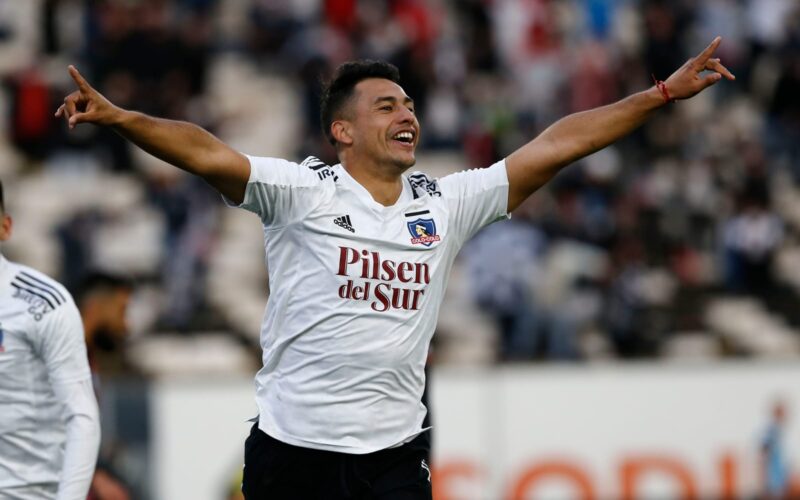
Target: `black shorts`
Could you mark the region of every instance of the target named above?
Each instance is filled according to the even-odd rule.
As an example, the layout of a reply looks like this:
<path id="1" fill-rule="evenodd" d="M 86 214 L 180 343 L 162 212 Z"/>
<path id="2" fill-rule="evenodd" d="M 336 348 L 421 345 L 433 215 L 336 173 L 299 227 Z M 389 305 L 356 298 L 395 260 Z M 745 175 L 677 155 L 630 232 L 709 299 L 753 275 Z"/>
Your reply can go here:
<path id="1" fill-rule="evenodd" d="M 430 446 L 428 433 L 424 432 L 410 442 L 398 447 L 363 455 L 348 454 L 298 447 L 284 443 L 266 434 L 255 423 L 245 443 L 245 462 L 242 489 L 246 500 L 341 500 L 349 499 L 402 500 L 432 500 L 429 463 Z"/>

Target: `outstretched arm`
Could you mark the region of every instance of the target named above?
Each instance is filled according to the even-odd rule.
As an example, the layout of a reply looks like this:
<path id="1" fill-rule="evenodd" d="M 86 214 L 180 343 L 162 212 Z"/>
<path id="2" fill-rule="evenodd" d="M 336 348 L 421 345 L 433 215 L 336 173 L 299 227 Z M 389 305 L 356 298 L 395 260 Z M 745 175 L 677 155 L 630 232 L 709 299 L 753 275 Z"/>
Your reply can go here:
<path id="1" fill-rule="evenodd" d="M 125 110 L 114 105 L 96 90 L 90 86 L 74 66 L 69 66 L 69 72 L 79 89 L 66 97 L 56 112 L 57 117 L 63 116 L 68 122 L 70 129 L 83 122 L 109 127 L 147 152 L 190 173 L 200 176 L 229 199 L 237 203 L 242 203 L 250 172 L 249 161 L 245 156 L 234 150 L 205 130 L 191 123 L 157 118 L 136 112 Z"/>
<path id="2" fill-rule="evenodd" d="M 630 96 L 613 104 L 568 116 L 553 124 L 533 140 L 510 155 L 506 161 L 509 183 L 508 212 L 512 211 L 536 190 L 550 180 L 561 168 L 614 142 L 627 135 L 644 123 L 653 113 L 668 101 L 656 86 L 648 90 Z M 707 48 L 696 57 L 690 59 L 666 80 L 665 85 L 671 99 L 687 99 L 720 80 L 723 76 L 730 80 L 735 78 L 716 58 L 710 58 L 722 40 L 718 36 Z M 711 73 L 700 76 L 705 69 Z"/>

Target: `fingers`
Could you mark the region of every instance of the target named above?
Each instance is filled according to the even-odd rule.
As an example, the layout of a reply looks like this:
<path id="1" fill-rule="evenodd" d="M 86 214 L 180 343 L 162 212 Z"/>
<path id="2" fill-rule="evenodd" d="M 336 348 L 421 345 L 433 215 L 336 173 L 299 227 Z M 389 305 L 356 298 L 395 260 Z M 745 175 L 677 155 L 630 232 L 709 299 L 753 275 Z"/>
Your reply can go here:
<path id="1" fill-rule="evenodd" d="M 73 92 L 64 99 L 64 103 L 58 108 L 55 114 L 56 117 L 64 117 L 67 121 L 71 123 L 71 117 L 77 113 L 77 103 L 80 98 L 80 92 Z"/>
<path id="2" fill-rule="evenodd" d="M 59 107 L 55 113 L 55 117 L 64 117 L 68 122 L 70 128 L 74 128 L 75 124 L 84 121 L 82 115 L 86 114 L 78 111 L 80 105 L 85 105 L 92 92 L 92 88 L 82 76 L 75 66 L 69 64 L 68 71 L 71 77 L 77 86 L 78 90 L 70 94 L 64 99 L 64 103 Z"/>
<path id="3" fill-rule="evenodd" d="M 719 58 L 712 58 L 707 61 L 705 65 L 704 69 L 712 71 L 719 73 L 726 78 L 730 80 L 735 80 L 735 76 L 723 65 L 721 63 Z"/>
<path id="4" fill-rule="evenodd" d="M 64 117 L 67 121 L 70 128 L 72 128 L 79 123 L 86 120 L 87 112 L 79 110 L 79 107 L 85 106 L 85 102 L 82 94 L 80 91 L 76 91 L 64 98 L 64 103 L 58 108 L 55 114 L 56 117 Z"/>
<path id="5" fill-rule="evenodd" d="M 64 113 L 69 129 L 74 129 L 76 125 L 86 122 L 90 123 L 95 121 L 96 117 L 96 113 L 91 111 L 79 111 L 73 114 L 67 115 Z"/>
<path id="6" fill-rule="evenodd" d="M 87 112 L 79 112 L 69 118 L 68 123 L 70 129 L 73 129 L 77 124 L 85 122 L 92 122 L 93 118 L 92 114 Z"/>
<path id="7" fill-rule="evenodd" d="M 701 81 L 702 81 L 702 86 L 701 90 L 711 86 L 721 80 L 722 76 L 720 73 L 710 73 L 703 77 Z"/>
<path id="8" fill-rule="evenodd" d="M 91 90 L 91 86 L 88 83 L 82 76 L 75 66 L 69 64 L 68 71 L 70 75 L 75 82 L 79 89 L 83 92 L 88 92 Z"/>
<path id="9" fill-rule="evenodd" d="M 705 67 L 706 63 L 722 41 L 722 37 L 718 36 L 702 51 L 695 59 L 699 65 Z"/>
<path id="10" fill-rule="evenodd" d="M 80 94 L 77 92 L 75 92 L 66 97 L 64 101 L 65 110 L 68 117 L 74 115 L 77 111 L 77 103 L 80 98 Z"/>

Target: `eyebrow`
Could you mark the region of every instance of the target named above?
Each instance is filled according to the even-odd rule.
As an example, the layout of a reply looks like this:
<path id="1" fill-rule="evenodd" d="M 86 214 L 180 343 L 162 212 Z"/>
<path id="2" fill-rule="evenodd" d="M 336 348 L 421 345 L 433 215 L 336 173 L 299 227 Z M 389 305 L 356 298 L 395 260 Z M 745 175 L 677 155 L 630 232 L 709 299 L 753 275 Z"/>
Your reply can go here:
<path id="1" fill-rule="evenodd" d="M 392 103 L 396 103 L 398 99 L 393 96 L 382 96 L 375 99 L 374 104 L 377 104 L 383 101 L 388 101 Z M 403 104 L 414 104 L 414 100 L 408 96 L 405 96 L 403 100 Z"/>

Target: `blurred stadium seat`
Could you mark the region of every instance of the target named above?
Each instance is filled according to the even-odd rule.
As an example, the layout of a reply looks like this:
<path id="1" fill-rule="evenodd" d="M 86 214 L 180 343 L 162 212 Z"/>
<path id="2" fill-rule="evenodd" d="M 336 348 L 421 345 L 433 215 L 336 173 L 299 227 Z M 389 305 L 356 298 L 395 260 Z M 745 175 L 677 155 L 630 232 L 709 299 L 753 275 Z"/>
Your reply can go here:
<path id="1" fill-rule="evenodd" d="M 561 116 L 616 100 L 665 77 L 716 34 L 724 35 L 719 57 L 738 76 L 693 100 L 674 104 L 629 138 L 569 168 L 516 212 L 511 222 L 493 225 L 466 247 L 451 277 L 431 360 L 441 366 L 492 366 L 499 363 L 596 362 L 619 360 L 690 362 L 748 358 L 800 360 L 800 8 L 795 0 L 676 2 L 652 0 L 443 0 L 431 1 L 241 0 L 27 1 L 0 0 L 0 175 L 18 232 L 2 250 L 8 257 L 39 268 L 73 288 L 88 269 L 109 269 L 135 277 L 139 285 L 131 308 L 133 333 L 124 353 L 144 375 L 251 373 L 258 367 L 260 323 L 268 293 L 259 220 L 240 211 L 226 209 L 211 188 L 134 149 L 110 132 L 83 125 L 73 132 L 38 111 L 53 112 L 69 87 L 65 66 L 74 62 L 98 89 L 120 105 L 202 125 L 245 153 L 300 159 L 312 154 L 333 162 L 333 152 L 318 129 L 318 83 L 339 63 L 355 57 L 384 58 L 400 67 L 405 89 L 417 102 L 424 134 L 417 167 L 438 177 L 465 168 L 482 168 L 513 151 Z"/>

